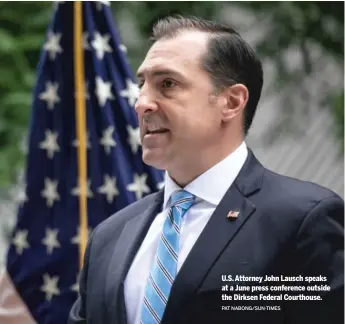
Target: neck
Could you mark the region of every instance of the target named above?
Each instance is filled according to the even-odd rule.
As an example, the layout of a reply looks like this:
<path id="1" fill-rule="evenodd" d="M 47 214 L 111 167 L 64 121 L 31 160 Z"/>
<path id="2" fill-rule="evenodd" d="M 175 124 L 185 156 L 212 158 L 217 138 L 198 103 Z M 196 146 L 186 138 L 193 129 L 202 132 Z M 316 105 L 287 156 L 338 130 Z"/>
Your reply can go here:
<path id="1" fill-rule="evenodd" d="M 180 165 L 176 165 L 172 168 L 167 170 L 170 177 L 182 188 L 186 186 L 191 182 L 224 159 L 229 155 L 235 151 L 242 143 L 244 139 L 240 139 L 231 145 L 231 147 L 227 146 L 226 149 L 220 151 L 221 153 L 208 150 L 204 150 L 200 156 L 197 160 L 197 164 L 195 159 L 191 160 L 184 161 Z"/>

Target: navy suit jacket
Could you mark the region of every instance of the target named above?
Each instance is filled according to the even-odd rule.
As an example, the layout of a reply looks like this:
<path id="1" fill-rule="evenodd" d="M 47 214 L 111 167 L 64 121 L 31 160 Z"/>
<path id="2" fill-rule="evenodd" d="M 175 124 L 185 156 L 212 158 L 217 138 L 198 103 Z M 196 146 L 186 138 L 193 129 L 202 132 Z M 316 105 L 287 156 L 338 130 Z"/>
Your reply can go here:
<path id="1" fill-rule="evenodd" d="M 259 163 L 251 151 L 238 176 L 223 198 L 189 254 L 175 279 L 161 324 L 235 324 L 239 323 L 292 324 L 343 323 L 344 301 L 343 293 L 344 277 L 344 207 L 343 200 L 333 192 L 314 184 L 279 175 L 268 170 Z M 164 190 L 144 198 L 113 215 L 98 226 L 91 235 L 85 255 L 84 267 L 80 277 L 80 295 L 70 312 L 69 323 L 108 324 L 126 324 L 126 311 L 124 299 L 124 280 L 131 264 L 154 218 L 162 209 Z M 235 274 L 247 276 L 325 276 L 328 282 L 317 282 L 316 285 L 330 285 L 330 291 L 313 292 L 309 294 L 322 296 L 322 301 L 223 301 L 221 289 L 226 284 L 235 287 L 237 283 L 223 281 L 222 275 L 232 275 L 234 279 Z M 246 306 L 247 310 L 225 310 L 228 306 Z M 239 211 L 238 217 L 231 219 L 227 218 L 228 211 Z M 267 306 L 277 306 L 277 310 L 262 310 Z M 242 282 L 238 285 L 254 285 L 254 283 Z M 282 292 L 282 294 L 293 294 L 293 292 Z M 228 296 L 235 293 L 227 291 Z M 270 292 L 261 292 L 264 296 Z"/>

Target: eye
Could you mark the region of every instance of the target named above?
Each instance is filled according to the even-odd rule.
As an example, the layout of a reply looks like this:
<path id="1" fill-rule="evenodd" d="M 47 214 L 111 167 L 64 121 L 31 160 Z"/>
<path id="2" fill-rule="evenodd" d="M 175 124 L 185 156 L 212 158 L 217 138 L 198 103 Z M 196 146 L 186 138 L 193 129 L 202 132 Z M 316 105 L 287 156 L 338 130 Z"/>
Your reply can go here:
<path id="1" fill-rule="evenodd" d="M 137 84 L 140 90 L 142 88 L 144 84 L 144 80 L 139 80 L 138 79 Z"/>
<path id="2" fill-rule="evenodd" d="M 173 80 L 169 79 L 165 79 L 164 81 L 163 79 L 162 86 L 164 89 L 168 89 L 173 88 L 176 84 Z"/>

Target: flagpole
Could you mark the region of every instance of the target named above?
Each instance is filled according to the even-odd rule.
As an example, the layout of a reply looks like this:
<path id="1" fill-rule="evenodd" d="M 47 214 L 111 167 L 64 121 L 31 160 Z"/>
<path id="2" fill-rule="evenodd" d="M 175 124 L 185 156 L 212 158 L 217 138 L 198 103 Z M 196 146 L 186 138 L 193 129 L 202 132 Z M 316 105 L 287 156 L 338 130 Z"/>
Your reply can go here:
<path id="1" fill-rule="evenodd" d="M 79 199 L 80 236 L 79 251 L 79 260 L 80 268 L 82 267 L 84 254 L 86 248 L 88 232 L 87 205 L 87 169 L 86 134 L 86 119 L 85 96 L 84 67 L 84 62 L 82 38 L 83 30 L 82 1 L 74 1 L 74 72 L 75 92 L 76 120 L 77 140 L 79 144 L 77 148 L 78 162 Z"/>

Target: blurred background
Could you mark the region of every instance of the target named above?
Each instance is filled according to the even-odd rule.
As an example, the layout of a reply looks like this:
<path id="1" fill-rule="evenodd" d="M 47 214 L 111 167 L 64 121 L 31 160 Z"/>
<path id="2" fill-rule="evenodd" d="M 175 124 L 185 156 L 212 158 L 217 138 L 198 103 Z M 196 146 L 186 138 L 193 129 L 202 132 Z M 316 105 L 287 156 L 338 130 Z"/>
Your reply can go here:
<path id="1" fill-rule="evenodd" d="M 111 8 L 133 71 L 137 69 L 148 48 L 147 40 L 153 23 L 159 17 L 176 13 L 192 15 L 230 23 L 257 51 L 264 65 L 264 89 L 259 107 L 247 142 L 261 162 L 268 168 L 283 174 L 314 182 L 329 188 L 344 198 L 344 86 L 343 82 L 344 70 L 343 58 L 344 42 L 344 2 L 244 2 L 111 2 Z M 8 2 L 0 2 L 0 268 L 4 267 L 7 248 L 16 219 L 17 207 L 25 198 L 22 178 L 26 156 L 26 143 L 36 68 L 54 5 L 50 2 Z"/>

